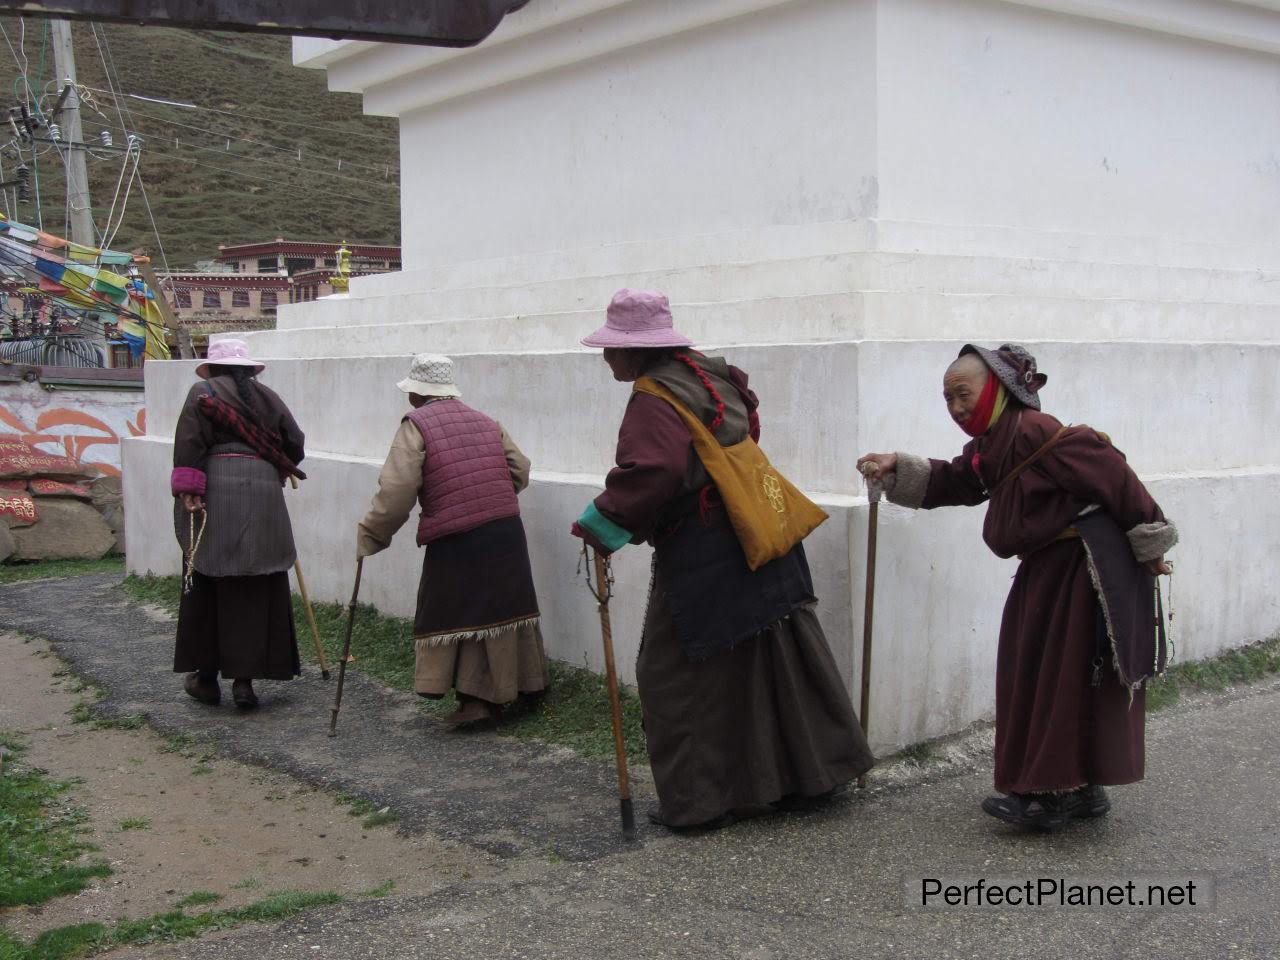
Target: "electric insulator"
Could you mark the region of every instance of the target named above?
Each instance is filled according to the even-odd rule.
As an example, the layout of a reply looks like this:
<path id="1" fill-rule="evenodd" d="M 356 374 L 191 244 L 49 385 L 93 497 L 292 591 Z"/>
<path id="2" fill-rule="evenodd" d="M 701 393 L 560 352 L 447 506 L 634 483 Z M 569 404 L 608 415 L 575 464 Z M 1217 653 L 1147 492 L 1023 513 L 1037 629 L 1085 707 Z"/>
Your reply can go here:
<path id="1" fill-rule="evenodd" d="M 19 201 L 30 201 L 30 186 L 31 172 L 29 167 L 24 164 L 20 164 L 16 169 L 15 174 L 18 182 L 17 193 Z"/>
<path id="2" fill-rule="evenodd" d="M 103 129 L 100 133 L 100 138 L 101 144 L 105 147 L 109 147 L 113 146 L 113 136 L 111 130 Z"/>
<path id="3" fill-rule="evenodd" d="M 50 123 L 48 126 L 49 139 L 56 141 L 61 141 L 61 130 L 59 125 L 55 123 Z"/>
<path id="4" fill-rule="evenodd" d="M 141 141 L 137 135 L 129 134 L 126 142 L 126 146 L 129 153 L 136 153 L 140 151 Z"/>

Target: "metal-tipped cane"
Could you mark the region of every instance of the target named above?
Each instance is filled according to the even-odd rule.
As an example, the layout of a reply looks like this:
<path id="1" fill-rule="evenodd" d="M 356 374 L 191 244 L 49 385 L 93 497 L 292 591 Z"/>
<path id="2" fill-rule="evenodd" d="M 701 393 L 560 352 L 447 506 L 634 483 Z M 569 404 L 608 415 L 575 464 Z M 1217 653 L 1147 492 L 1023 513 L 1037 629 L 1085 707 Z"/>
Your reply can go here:
<path id="1" fill-rule="evenodd" d="M 635 820 L 630 790 L 622 714 L 612 639 L 609 606 L 612 591 L 613 577 L 608 557 L 597 550 L 592 550 L 584 542 L 583 555 L 595 572 L 595 584 L 591 584 L 589 568 L 588 573 L 588 587 L 598 602 L 614 741 L 622 830 L 625 840 L 635 839 Z"/>
<path id="2" fill-rule="evenodd" d="M 331 712 L 330 726 L 328 735 L 332 737 L 336 736 L 336 728 L 342 699 L 345 676 L 349 656 L 358 595 L 361 581 L 363 558 L 358 558 L 354 586 L 350 602 L 348 606 L 348 615 L 343 648 L 338 673 L 338 681 L 335 693 L 335 700 Z"/>
<path id="3" fill-rule="evenodd" d="M 323 679 L 327 681 L 330 677 L 330 673 L 323 650 L 312 606 L 310 602 L 300 562 L 295 558 L 294 570 L 303 604 L 305 614 L 312 636 Z M 293 489 L 298 489 L 299 485 L 296 477 L 290 476 L 290 481 Z"/>
<path id="4" fill-rule="evenodd" d="M 874 602 L 877 548 L 878 511 L 882 490 L 875 476 L 868 474 L 866 478 L 869 504 L 865 584 L 863 644 L 861 667 L 861 686 L 860 717 L 863 734 L 869 740 L 869 721 Z M 865 773 L 858 777 L 858 788 L 865 788 L 866 778 Z"/>

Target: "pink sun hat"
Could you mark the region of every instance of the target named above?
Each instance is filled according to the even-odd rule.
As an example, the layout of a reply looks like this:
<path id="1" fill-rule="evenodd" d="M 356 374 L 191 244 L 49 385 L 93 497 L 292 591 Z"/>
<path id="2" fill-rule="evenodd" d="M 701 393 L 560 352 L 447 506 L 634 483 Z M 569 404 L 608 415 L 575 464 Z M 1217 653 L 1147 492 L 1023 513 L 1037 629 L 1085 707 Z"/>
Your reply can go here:
<path id="1" fill-rule="evenodd" d="M 667 296 L 660 292 L 623 288 L 615 294 L 607 310 L 607 321 L 605 325 L 581 341 L 585 346 L 613 348 L 652 348 L 693 346 L 693 341 L 675 330 Z"/>
<path id="2" fill-rule="evenodd" d="M 205 361 L 198 365 L 195 372 L 201 379 L 209 379 L 209 365 L 252 367 L 255 375 L 265 369 L 265 364 L 251 359 L 246 342 L 239 339 L 224 339 L 210 343 Z"/>

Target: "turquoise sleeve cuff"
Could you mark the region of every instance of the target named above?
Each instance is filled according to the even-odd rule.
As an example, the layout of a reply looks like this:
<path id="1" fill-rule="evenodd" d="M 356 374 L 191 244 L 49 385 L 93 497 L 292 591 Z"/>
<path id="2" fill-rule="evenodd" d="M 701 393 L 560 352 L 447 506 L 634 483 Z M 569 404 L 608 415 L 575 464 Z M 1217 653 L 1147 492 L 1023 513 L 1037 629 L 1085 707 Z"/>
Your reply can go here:
<path id="1" fill-rule="evenodd" d="M 588 530 L 603 544 L 612 552 L 617 550 L 631 542 L 633 536 L 629 531 L 613 522 L 599 512 L 594 502 L 591 502 L 578 520 L 581 526 Z"/>

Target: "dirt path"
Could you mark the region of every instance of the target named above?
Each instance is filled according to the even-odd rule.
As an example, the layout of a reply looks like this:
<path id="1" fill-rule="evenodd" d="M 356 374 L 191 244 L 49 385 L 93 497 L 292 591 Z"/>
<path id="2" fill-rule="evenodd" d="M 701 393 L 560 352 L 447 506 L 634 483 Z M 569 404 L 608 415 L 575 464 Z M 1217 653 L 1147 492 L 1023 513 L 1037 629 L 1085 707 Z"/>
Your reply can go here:
<path id="1" fill-rule="evenodd" d="M 87 694 L 76 692 L 80 684 L 42 641 L 0 633 L 0 729 L 18 733 L 28 745 L 26 760 L 60 779 L 74 779 L 73 798 L 89 811 L 92 839 L 114 871 L 76 896 L 60 898 L 42 906 L 3 911 L 0 919 L 23 938 L 67 924 L 142 917 L 172 909 L 179 900 L 199 890 L 221 895 L 217 907 L 245 906 L 277 890 L 332 891 L 354 896 L 393 883 L 396 895 L 425 895 L 462 881 L 533 869 L 534 864 L 498 860 L 471 847 L 423 836 L 401 837 L 392 825 L 365 829 L 348 807 L 286 775 L 207 755 L 198 747 L 173 751 L 174 743 L 149 730 L 98 729 L 87 723 L 74 723 L 69 713 Z"/>

